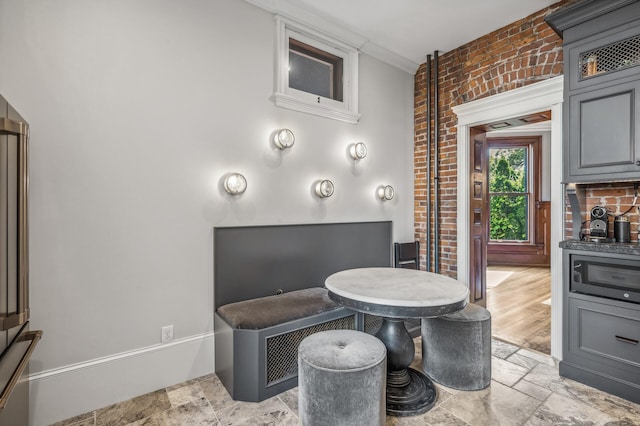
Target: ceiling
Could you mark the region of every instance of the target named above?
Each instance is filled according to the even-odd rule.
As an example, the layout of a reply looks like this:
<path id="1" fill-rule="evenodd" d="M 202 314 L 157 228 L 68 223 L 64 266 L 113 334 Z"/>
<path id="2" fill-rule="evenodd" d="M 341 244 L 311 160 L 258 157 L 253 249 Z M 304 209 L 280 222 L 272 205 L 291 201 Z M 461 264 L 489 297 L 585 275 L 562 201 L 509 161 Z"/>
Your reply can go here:
<path id="1" fill-rule="evenodd" d="M 413 74 L 421 63 L 426 62 L 425 55 L 437 50 L 442 54 L 540 10 L 559 0 L 346 0 L 245 0 L 270 12 L 282 15 L 320 30 L 355 46 L 362 52 L 392 64 Z"/>

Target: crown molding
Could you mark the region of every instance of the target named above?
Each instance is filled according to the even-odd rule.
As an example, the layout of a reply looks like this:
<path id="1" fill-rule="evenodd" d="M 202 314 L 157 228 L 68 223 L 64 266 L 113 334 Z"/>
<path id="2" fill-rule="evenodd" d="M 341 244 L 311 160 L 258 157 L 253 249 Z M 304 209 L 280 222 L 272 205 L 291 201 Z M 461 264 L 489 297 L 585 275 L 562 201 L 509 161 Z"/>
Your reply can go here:
<path id="1" fill-rule="evenodd" d="M 564 30 L 586 22 L 590 20 L 633 3 L 638 0 L 609 0 L 605 1 L 597 0 L 584 0 L 561 9 L 547 16 L 545 20 L 557 34 L 562 37 Z"/>
<path id="2" fill-rule="evenodd" d="M 392 51 L 378 45 L 372 42 L 367 42 L 359 49 L 361 53 L 368 55 L 402 70 L 414 76 L 420 64 L 419 64 Z"/>
<path id="3" fill-rule="evenodd" d="M 246 2 L 258 7 L 275 15 L 279 15 L 308 27 L 351 46 L 361 52 L 413 75 L 414 75 L 420 65 L 369 40 L 365 37 L 348 29 L 305 7 L 291 0 L 245 0 Z"/>

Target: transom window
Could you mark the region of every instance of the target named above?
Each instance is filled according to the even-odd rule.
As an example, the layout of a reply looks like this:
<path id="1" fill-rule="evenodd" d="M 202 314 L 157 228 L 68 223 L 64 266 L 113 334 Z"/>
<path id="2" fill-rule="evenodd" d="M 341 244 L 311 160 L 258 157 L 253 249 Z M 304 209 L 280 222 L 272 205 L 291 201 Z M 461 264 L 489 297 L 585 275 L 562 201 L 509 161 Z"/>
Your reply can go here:
<path id="1" fill-rule="evenodd" d="M 314 47 L 293 38 L 289 38 L 289 87 L 298 90 L 341 102 L 343 101 L 343 89 L 342 85 L 343 73 L 343 58 Z"/>
<path id="2" fill-rule="evenodd" d="M 358 54 L 355 48 L 281 17 L 277 17 L 278 30 L 277 76 L 274 100 L 277 106 L 353 123 L 358 122 Z"/>

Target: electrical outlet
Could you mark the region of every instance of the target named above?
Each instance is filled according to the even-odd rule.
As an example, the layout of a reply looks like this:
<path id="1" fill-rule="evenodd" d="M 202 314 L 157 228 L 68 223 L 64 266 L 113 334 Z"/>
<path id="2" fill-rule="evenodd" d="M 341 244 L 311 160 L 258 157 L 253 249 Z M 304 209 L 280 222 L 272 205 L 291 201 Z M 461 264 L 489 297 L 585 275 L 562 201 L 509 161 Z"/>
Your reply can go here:
<path id="1" fill-rule="evenodd" d="M 161 328 L 161 343 L 167 343 L 173 340 L 174 332 L 174 326 L 172 325 L 168 325 L 170 326 L 165 326 Z"/>

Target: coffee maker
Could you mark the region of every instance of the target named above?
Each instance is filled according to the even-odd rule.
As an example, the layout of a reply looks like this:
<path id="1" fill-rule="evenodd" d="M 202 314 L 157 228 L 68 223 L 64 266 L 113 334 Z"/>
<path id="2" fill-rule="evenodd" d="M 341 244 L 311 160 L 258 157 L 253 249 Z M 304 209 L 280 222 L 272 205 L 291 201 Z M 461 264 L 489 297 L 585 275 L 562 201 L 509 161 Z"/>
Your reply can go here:
<path id="1" fill-rule="evenodd" d="M 590 232 L 590 236 L 589 240 L 595 242 L 601 242 L 607 240 L 608 230 L 608 212 L 606 207 L 596 206 L 591 209 Z"/>

